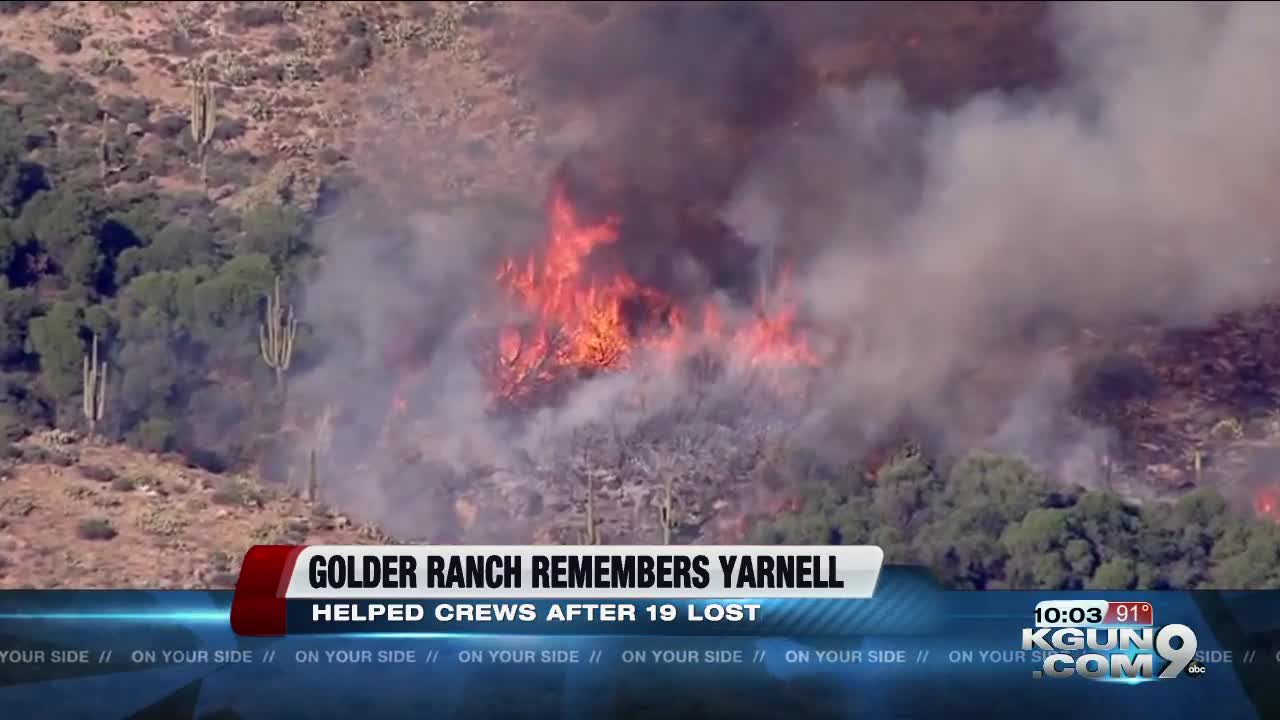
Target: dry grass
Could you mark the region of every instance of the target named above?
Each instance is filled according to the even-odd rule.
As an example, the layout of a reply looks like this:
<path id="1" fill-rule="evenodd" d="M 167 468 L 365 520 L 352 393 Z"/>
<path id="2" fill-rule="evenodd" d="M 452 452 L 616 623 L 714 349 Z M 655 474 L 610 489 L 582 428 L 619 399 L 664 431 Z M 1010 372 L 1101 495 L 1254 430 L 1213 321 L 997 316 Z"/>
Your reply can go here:
<path id="1" fill-rule="evenodd" d="M 0 484 L 0 588 L 202 588 L 231 584 L 245 551 L 254 543 L 315 543 L 366 544 L 376 541 L 346 518 L 293 497 L 271 492 L 246 478 L 220 477 L 168 463 L 155 456 L 120 448 L 66 446 L 79 452 L 80 466 L 64 467 L 46 462 L 20 462 Z M 80 470 L 86 467 L 111 468 L 117 479 L 108 483 L 86 478 Z M 230 486 L 236 489 L 229 502 L 226 495 Z"/>

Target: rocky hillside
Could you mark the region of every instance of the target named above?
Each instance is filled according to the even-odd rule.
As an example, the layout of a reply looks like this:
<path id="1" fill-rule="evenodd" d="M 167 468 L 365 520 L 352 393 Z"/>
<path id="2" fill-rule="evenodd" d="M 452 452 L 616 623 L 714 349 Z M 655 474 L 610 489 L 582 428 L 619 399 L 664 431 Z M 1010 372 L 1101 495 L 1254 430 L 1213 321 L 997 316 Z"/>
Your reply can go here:
<path id="1" fill-rule="evenodd" d="M 118 446 L 98 446 L 72 434 L 55 431 L 39 434 L 9 448 L 0 485 L 0 588 L 228 588 L 233 586 L 245 551 L 253 544 L 362 544 L 386 542 L 375 528 L 359 525 L 336 511 L 263 486 L 249 476 L 216 475 L 184 465 L 179 458 L 164 458 Z"/>
<path id="2" fill-rule="evenodd" d="M 672 542 L 880 542 L 895 560 L 929 563 L 961 587 L 1269 586 L 1280 582 L 1276 519 L 1280 322 L 1269 306 L 1219 317 L 1193 330 L 1045 326 L 1071 371 L 1070 408 L 1053 433 L 1106 432 L 1081 458 L 1054 458 L 1052 482 L 1020 460 L 896 442 L 838 463 L 786 442 L 753 443 L 726 419 L 702 423 L 724 451 L 667 485 L 636 463 L 615 468 L 440 468 L 429 462 L 439 425 L 386 397 L 387 416 L 338 418 L 351 467 L 325 469 L 350 487 L 340 512 L 301 501 L 286 487 L 304 464 L 269 452 L 319 422 L 289 380 L 322 363 L 334 344 L 303 319 L 284 357 L 259 346 L 265 297 L 299 308 L 308 283 L 334 263 L 319 231 L 352 222 L 389 230 L 384 254 L 400 264 L 415 212 L 470 207 L 498 217 L 511 207 L 537 215 L 554 174 L 588 156 L 588 179 L 606 187 L 618 166 L 656 205 L 679 205 L 665 229 L 722 201 L 765 137 L 793 122 L 787 111 L 821 91 L 891 76 L 911 107 L 945 111 L 982 92 L 1018 93 L 1052 83 L 1061 69 L 1045 35 L 1043 3 L 817 3 L 801 14 L 785 3 L 443 2 L 0 2 L 0 430 L 11 445 L 0 491 L 0 586 L 226 586 L 245 547 L 256 542 L 374 542 L 381 536 L 356 517 L 398 515 L 397 539 L 424 539 L 420 524 L 449 530 L 433 540 L 490 539 L 497 528 L 540 542 L 653 541 L 669 536 Z M 421 304 L 376 306 L 398 347 L 368 349 L 371 396 L 413 355 Z M 992 352 L 960 386 L 993 395 L 1028 363 Z M 91 423 L 84 409 L 86 359 L 106 373 L 106 409 Z M 382 494 L 370 511 L 359 491 L 366 477 L 431 478 Z M 626 444 L 605 427 L 601 448 Z M 1032 568 L 1018 558 L 1051 558 Z"/>

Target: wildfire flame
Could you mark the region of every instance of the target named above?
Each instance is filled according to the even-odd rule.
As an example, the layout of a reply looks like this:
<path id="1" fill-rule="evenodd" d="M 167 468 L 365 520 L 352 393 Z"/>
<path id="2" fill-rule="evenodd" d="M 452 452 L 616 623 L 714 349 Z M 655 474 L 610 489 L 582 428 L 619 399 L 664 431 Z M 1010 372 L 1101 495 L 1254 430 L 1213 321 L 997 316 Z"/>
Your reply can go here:
<path id="1" fill-rule="evenodd" d="M 1254 507 L 1255 511 L 1260 517 L 1274 521 L 1280 522 L 1280 487 L 1272 487 L 1261 490 L 1254 496 Z"/>
<path id="2" fill-rule="evenodd" d="M 504 327 L 497 338 L 497 366 L 492 376 L 496 395 L 515 400 L 556 379 L 630 368 L 638 349 L 655 350 L 668 357 L 688 352 L 699 337 L 743 356 L 752 365 L 818 366 L 818 358 L 794 329 L 795 307 L 785 301 L 787 290 L 786 272 L 770 295 L 773 303 L 759 302 L 751 322 L 735 328 L 728 327 L 718 307 L 710 301 L 700 309 L 701 326 L 690 328 L 686 319 L 691 314 L 655 288 L 645 287 L 622 271 L 600 277 L 588 267 L 587 259 L 595 250 L 618 241 L 620 222 L 615 216 L 593 224 L 583 222 L 562 187 L 557 187 L 549 204 L 547 242 L 543 251 L 522 261 L 507 258 L 496 272 L 496 280 L 529 315 L 531 322 Z"/>

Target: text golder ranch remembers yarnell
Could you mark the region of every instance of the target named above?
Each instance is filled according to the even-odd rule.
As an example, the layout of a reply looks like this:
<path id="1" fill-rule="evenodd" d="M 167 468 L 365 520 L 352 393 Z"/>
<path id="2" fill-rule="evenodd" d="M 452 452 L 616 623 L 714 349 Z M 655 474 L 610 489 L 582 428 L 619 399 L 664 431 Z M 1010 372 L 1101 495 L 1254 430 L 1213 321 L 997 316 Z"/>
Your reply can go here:
<path id="1" fill-rule="evenodd" d="M 562 590 L 597 589 L 706 589 L 717 579 L 725 590 L 789 589 L 794 590 L 844 588 L 844 582 L 837 573 L 837 557 L 814 555 L 652 555 L 556 554 L 534 555 L 365 555 L 341 554 L 314 555 L 308 562 L 307 575 L 311 587 L 317 590 L 371 588 L 411 590 L 424 588 L 458 590 L 481 589 L 551 589 Z"/>

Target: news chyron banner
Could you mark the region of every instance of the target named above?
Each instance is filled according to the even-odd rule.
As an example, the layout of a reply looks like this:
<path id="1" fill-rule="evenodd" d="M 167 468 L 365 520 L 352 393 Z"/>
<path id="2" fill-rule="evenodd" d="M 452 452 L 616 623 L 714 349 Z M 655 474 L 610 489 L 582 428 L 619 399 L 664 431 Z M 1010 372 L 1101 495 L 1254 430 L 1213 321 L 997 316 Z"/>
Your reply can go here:
<path id="1" fill-rule="evenodd" d="M 1280 592 L 1102 590 L 948 591 L 924 568 L 887 565 L 876 548 L 806 547 L 545 547 L 258 547 L 249 552 L 236 590 L 0 590 L 0 718 L 128 720 L 268 720 L 276 718 L 431 718 L 435 720 L 640 720 L 689 717 L 758 720 L 961 718 L 1013 720 L 1115 716 L 1271 720 L 1280 714 Z"/>
<path id="2" fill-rule="evenodd" d="M 230 608 L 232 630 L 243 636 L 350 634 L 479 634 L 524 635 L 781 636 L 850 635 L 871 631 L 864 601 L 873 598 L 884 560 L 883 550 L 872 546 L 714 546 L 690 547 L 654 546 L 258 546 L 248 551 Z"/>

